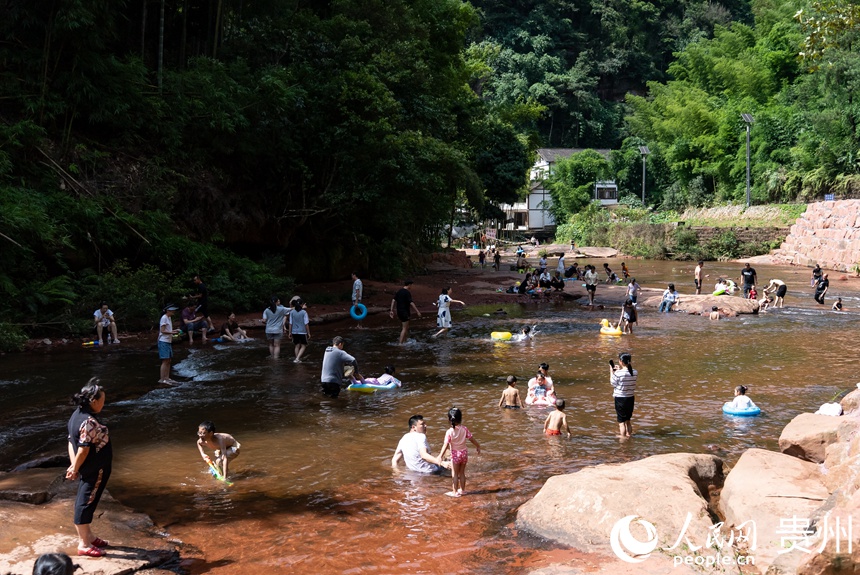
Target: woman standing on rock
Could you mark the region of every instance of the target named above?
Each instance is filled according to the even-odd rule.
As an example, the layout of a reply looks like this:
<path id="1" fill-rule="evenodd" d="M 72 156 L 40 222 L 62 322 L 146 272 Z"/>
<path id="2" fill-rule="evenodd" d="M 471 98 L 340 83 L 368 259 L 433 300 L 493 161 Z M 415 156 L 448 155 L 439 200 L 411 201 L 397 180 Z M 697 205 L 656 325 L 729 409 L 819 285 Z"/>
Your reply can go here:
<path id="1" fill-rule="evenodd" d="M 621 353 L 619 357 L 621 365 L 617 365 L 610 359 L 610 382 L 614 389 L 613 394 L 620 436 L 623 440 L 632 436 L 632 426 L 631 421 L 634 408 L 634 397 L 638 375 L 637 371 L 632 368 L 632 356 L 628 353 Z"/>
<path id="2" fill-rule="evenodd" d="M 96 509 L 111 473 L 112 451 L 108 428 L 100 422 L 97 416 L 102 410 L 105 404 L 105 390 L 98 385 L 98 378 L 92 378 L 73 399 L 77 406 L 68 423 L 68 450 L 71 463 L 65 474 L 66 479 L 73 480 L 80 479 L 74 511 L 74 523 L 79 539 L 77 553 L 82 556 L 101 557 L 105 555 L 104 548 L 108 546 L 108 542 L 94 536 L 90 527 Z"/>

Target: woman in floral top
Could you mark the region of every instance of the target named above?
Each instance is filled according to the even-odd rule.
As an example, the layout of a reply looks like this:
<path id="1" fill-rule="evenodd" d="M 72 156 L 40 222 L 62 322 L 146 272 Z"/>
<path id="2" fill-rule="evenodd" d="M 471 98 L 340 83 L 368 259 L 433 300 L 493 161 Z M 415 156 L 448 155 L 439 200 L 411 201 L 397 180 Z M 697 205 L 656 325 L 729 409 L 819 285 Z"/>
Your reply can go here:
<path id="1" fill-rule="evenodd" d="M 104 491 L 111 472 L 112 452 L 108 428 L 96 417 L 104 407 L 106 397 L 104 389 L 98 385 L 99 379 L 93 378 L 74 397 L 74 403 L 78 406 L 68 422 L 68 450 L 71 463 L 66 473 L 66 479 L 73 480 L 80 479 L 74 514 L 74 524 L 79 537 L 78 555 L 93 557 L 101 557 L 105 555 L 104 548 L 108 546 L 108 542 L 94 536 L 90 527 L 97 506 Z"/>

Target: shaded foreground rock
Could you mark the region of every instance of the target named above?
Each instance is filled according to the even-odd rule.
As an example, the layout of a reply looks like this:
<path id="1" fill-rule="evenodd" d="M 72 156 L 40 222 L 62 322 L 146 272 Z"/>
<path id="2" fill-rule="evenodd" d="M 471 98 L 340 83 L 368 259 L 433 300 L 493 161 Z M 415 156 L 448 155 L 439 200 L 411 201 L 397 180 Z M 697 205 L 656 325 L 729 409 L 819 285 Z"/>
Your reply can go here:
<path id="1" fill-rule="evenodd" d="M 763 572 L 779 557 L 781 569 L 793 569 L 802 558 L 798 550 L 780 555 L 785 541 L 780 533 L 786 529 L 782 519 L 797 522 L 811 521 L 829 495 L 817 465 L 785 454 L 754 448 L 746 451 L 728 475 L 719 500 L 719 508 L 729 526 L 739 526 L 750 521 L 754 522 L 757 539 L 757 547 L 754 553 L 757 567 Z"/>
<path id="2" fill-rule="evenodd" d="M 665 454 L 623 464 L 607 464 L 586 468 L 574 474 L 551 477 L 536 496 L 518 510 L 516 524 L 518 528 L 579 549 L 591 551 L 599 550 L 611 555 L 610 540 L 615 523 L 630 515 L 636 515 L 657 526 L 657 547 L 671 547 L 682 531 L 689 514 L 690 520 L 686 533 L 691 541 L 704 542 L 713 523 L 708 508 L 709 491 L 723 484 L 723 465 L 720 459 L 711 455 L 685 454 Z M 637 541 L 649 541 L 649 535 L 635 520 L 630 526 L 630 532 Z M 668 554 L 655 551 L 647 561 L 660 563 L 664 568 L 672 561 Z"/>
<path id="3" fill-rule="evenodd" d="M 106 558 L 76 557 L 77 538 L 72 519 L 77 484 L 73 482 L 60 482 L 51 486 L 53 497 L 44 505 L 33 505 L 16 501 L 4 501 L 0 507 L 0 573 L 11 573 L 15 575 L 27 575 L 32 573 L 34 560 L 42 553 L 63 552 L 68 554 L 83 568 L 75 573 L 115 575 L 151 570 L 174 560 L 178 557 L 174 544 L 168 541 L 147 516 L 132 511 L 119 503 L 106 491 L 101 501 L 93 527 L 96 534 L 111 543 Z M 53 469 L 54 476 L 58 477 L 62 469 Z M 42 487 L 35 484 L 35 491 Z M 29 470 L 42 472 L 51 470 Z"/>
<path id="4" fill-rule="evenodd" d="M 0 499 L 38 505 L 45 503 L 51 499 L 58 490 L 62 481 L 62 470 L 57 468 L 31 468 L 20 472 L 6 473 L 0 473 Z"/>
<path id="5" fill-rule="evenodd" d="M 779 439 L 779 447 L 782 452 L 814 463 L 823 463 L 825 459 L 825 451 L 827 446 L 837 441 L 837 429 L 846 422 L 842 417 L 802 413 L 795 417 L 783 430 Z"/>

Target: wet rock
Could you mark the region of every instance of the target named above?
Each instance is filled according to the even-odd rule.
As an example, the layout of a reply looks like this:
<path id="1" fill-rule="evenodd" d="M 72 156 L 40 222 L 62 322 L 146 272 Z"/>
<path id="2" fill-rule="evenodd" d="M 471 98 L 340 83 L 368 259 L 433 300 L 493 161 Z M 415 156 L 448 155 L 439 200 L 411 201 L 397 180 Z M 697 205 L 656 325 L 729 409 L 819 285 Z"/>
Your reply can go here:
<path id="1" fill-rule="evenodd" d="M 782 527 L 781 520 L 795 518 L 799 521 L 810 521 L 829 494 L 817 465 L 788 455 L 754 448 L 746 451 L 728 475 L 720 496 L 719 508 L 728 526 L 739 526 L 748 521 L 754 521 L 758 542 L 755 553 L 756 567 L 763 573 L 774 562 L 782 548 L 779 533 Z"/>
<path id="2" fill-rule="evenodd" d="M 158 567 L 176 559 L 177 555 L 174 545 L 168 542 L 147 516 L 136 513 L 118 503 L 105 491 L 92 528 L 98 536 L 110 542 L 106 558 L 76 557 L 77 539 L 72 519 L 77 483 L 67 482 L 60 486 L 54 498 L 44 505 L 36 506 L 18 502 L 4 501 L 0 503 L 0 573 L 11 572 L 17 574 L 32 573 L 34 559 L 43 553 L 62 552 L 72 555 L 73 561 L 83 568 L 75 573 L 113 575 L 125 574 Z"/>
<path id="3" fill-rule="evenodd" d="M 665 454 L 623 464 L 606 464 L 586 468 L 576 473 L 551 477 L 536 496 L 517 510 L 517 527 L 543 537 L 583 550 L 609 552 L 610 535 L 615 524 L 624 517 L 634 514 L 658 527 L 659 545 L 670 547 L 681 531 L 689 513 L 693 515 L 687 531 L 691 539 L 704 541 L 712 524 L 708 511 L 709 487 L 721 487 L 723 480 L 723 465 L 720 459 L 712 455 L 686 454 Z M 642 531 L 634 534 L 641 542 L 649 539 Z M 662 555 L 654 561 L 666 560 L 668 556 Z M 641 527 L 635 521 L 630 528 Z"/>
<path id="4" fill-rule="evenodd" d="M 48 468 L 53 467 L 65 469 L 69 463 L 69 458 L 67 453 L 60 453 L 56 454 L 43 456 L 33 460 L 20 464 L 11 471 L 17 472 L 33 468 Z"/>
<path id="5" fill-rule="evenodd" d="M 837 429 L 842 423 L 842 418 L 808 413 L 801 413 L 785 426 L 779 438 L 779 448 L 785 454 L 816 463 L 823 463 L 825 459 L 825 450 L 827 446 L 835 442 L 837 438 Z"/>
<path id="6" fill-rule="evenodd" d="M 38 505 L 44 504 L 51 499 L 58 490 L 58 485 L 62 482 L 64 469 L 56 468 L 32 468 L 21 472 L 5 473 L 0 473 L 0 499 Z"/>
<path id="7" fill-rule="evenodd" d="M 717 306 L 722 315 L 733 317 L 740 314 L 757 314 L 759 310 L 758 302 L 740 297 L 734 296 L 692 295 L 686 295 L 682 294 L 679 302 L 673 309 L 691 314 L 706 315 L 710 313 L 713 306 Z M 662 294 L 645 297 L 640 297 L 637 306 L 659 308 L 662 298 Z"/>

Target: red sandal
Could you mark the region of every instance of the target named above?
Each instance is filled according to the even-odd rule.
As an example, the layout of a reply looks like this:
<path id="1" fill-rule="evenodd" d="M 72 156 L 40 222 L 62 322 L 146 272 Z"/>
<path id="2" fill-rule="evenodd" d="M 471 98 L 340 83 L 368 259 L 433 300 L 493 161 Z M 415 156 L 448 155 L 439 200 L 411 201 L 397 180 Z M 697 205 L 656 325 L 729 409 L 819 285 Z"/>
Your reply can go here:
<path id="1" fill-rule="evenodd" d="M 103 557 L 105 554 L 105 552 L 98 548 L 94 546 L 90 546 L 89 548 L 83 549 L 78 548 L 77 553 L 78 556 L 99 557 Z"/>
<path id="2" fill-rule="evenodd" d="M 97 537 L 92 540 L 91 545 L 98 548 L 104 548 L 109 547 L 109 542 L 108 542 Z"/>

